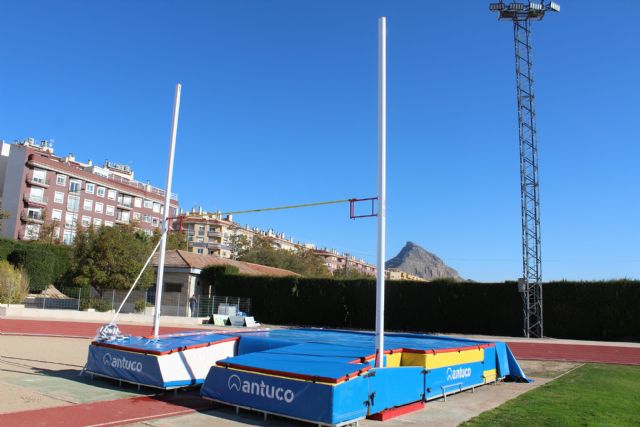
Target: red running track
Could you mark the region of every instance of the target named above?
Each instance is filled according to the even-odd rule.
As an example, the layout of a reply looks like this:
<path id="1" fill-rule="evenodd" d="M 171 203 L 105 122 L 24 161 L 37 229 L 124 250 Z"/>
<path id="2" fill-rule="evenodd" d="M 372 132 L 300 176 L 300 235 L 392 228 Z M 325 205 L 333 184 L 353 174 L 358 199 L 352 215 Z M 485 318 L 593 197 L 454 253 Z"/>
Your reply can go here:
<path id="1" fill-rule="evenodd" d="M 40 320 L 28 320 L 0 318 L 0 334 L 30 335 L 37 336 L 52 336 L 82 338 L 94 338 L 98 330 L 105 323 L 91 323 L 62 321 Z M 146 336 L 152 334 L 152 327 L 141 325 L 117 325 L 122 333 L 138 336 Z M 164 334 L 180 332 L 198 329 L 195 325 L 191 328 L 177 327 L 161 327 L 160 332 Z"/>
<path id="2" fill-rule="evenodd" d="M 553 360 L 636 365 L 640 365 L 640 347 L 630 347 L 601 345 L 579 344 L 542 343 L 536 342 L 506 341 L 516 358 L 532 360 Z M 0 334 L 12 334 L 25 335 L 93 338 L 102 323 L 92 323 L 38 320 L 28 320 L 0 318 Z M 140 336 L 151 335 L 151 327 L 138 325 L 118 325 L 123 333 Z M 175 333 L 198 329 L 195 325 L 191 328 L 177 327 L 161 327 L 161 333 Z"/>
<path id="3" fill-rule="evenodd" d="M 148 397 L 148 396 L 121 399 L 32 410 L 4 414 L 0 414 L 0 424 L 4 427 L 42 426 L 51 427 L 106 426 L 129 424 L 147 420 L 187 414 L 197 411 L 211 408 L 211 402 L 201 399 L 197 392 L 190 391 L 176 396 L 169 394 Z"/>
<path id="4" fill-rule="evenodd" d="M 630 347 L 601 345 L 579 344 L 541 343 L 529 342 L 507 342 L 509 347 L 518 359 L 586 362 L 615 364 L 636 365 L 640 365 L 640 347 Z"/>

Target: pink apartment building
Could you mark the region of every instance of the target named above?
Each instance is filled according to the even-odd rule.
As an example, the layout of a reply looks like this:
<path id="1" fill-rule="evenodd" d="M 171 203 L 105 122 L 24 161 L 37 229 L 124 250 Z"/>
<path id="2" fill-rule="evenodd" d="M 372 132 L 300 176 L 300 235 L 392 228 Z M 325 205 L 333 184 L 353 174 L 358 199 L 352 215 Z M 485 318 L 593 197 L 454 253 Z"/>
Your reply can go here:
<path id="1" fill-rule="evenodd" d="M 135 222 L 139 228 L 149 234 L 161 224 L 164 200 L 164 190 L 133 180 L 134 172 L 127 166 L 107 162 L 102 166 L 79 162 L 71 154 L 63 158 L 55 156 L 51 144 L 46 141 L 37 143 L 32 138 L 9 145 L 2 140 L 0 156 L 0 197 L 3 209 L 12 215 L 3 221 L 1 236 L 25 241 L 37 239 L 45 222 L 53 225 L 55 236 L 68 245 L 73 241 L 78 227 L 101 226 L 110 226 Z M 178 197 L 172 193 L 170 216 L 176 216 L 178 211 Z"/>

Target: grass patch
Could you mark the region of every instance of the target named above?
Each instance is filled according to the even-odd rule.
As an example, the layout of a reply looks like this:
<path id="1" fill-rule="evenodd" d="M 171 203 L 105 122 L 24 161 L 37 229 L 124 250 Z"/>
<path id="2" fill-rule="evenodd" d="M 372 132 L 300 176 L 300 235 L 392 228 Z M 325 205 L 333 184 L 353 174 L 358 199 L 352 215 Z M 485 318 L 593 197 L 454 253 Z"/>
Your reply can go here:
<path id="1" fill-rule="evenodd" d="M 470 427 L 502 425 L 507 426 L 604 426 L 640 425 L 640 367 L 597 364 L 587 364 L 565 375 L 558 379 L 526 393 L 496 408 L 470 420 L 462 425 Z"/>

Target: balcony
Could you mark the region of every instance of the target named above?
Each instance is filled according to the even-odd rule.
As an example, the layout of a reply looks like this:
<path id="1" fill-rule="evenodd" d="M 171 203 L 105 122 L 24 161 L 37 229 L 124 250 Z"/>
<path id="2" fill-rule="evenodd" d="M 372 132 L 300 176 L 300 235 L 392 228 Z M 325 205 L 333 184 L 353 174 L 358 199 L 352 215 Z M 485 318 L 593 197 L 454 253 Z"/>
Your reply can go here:
<path id="1" fill-rule="evenodd" d="M 20 218 L 22 222 L 41 224 L 45 223 L 44 222 L 44 217 L 41 213 L 35 212 L 31 212 L 23 211 L 21 214 Z"/>
<path id="2" fill-rule="evenodd" d="M 122 217 L 118 217 L 115 219 L 115 223 L 120 224 L 128 224 L 130 223 L 129 219 L 123 219 Z"/>
<path id="3" fill-rule="evenodd" d="M 117 202 L 117 207 L 121 209 L 131 210 L 132 208 L 132 204 L 130 203 L 126 204 L 120 201 Z"/>
<path id="4" fill-rule="evenodd" d="M 25 180 L 28 185 L 32 185 L 37 186 L 44 188 L 48 188 L 50 184 L 50 180 L 37 177 L 34 177 L 33 174 L 28 174 L 25 179 Z"/>
<path id="5" fill-rule="evenodd" d="M 207 247 L 211 249 L 217 249 L 228 250 L 230 249 L 229 245 L 218 243 L 213 242 L 209 242 L 208 244 L 207 242 Z"/>
<path id="6" fill-rule="evenodd" d="M 48 198 L 45 196 L 40 196 L 32 194 L 24 194 L 23 197 L 24 202 L 30 205 L 35 205 L 46 206 L 48 202 Z"/>
<path id="7" fill-rule="evenodd" d="M 208 231 L 207 236 L 209 237 L 213 237 L 220 238 L 224 235 L 223 234 L 222 232 L 214 231 Z"/>

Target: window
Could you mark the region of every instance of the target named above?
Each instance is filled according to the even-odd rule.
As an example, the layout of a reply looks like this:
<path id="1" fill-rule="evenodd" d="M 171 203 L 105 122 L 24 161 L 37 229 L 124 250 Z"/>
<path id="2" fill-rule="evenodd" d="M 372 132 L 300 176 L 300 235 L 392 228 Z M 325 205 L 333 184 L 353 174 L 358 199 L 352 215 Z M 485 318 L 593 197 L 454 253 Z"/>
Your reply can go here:
<path id="1" fill-rule="evenodd" d="M 81 189 L 81 181 L 77 180 L 70 180 L 70 182 L 69 191 L 72 193 L 79 193 Z"/>
<path id="2" fill-rule="evenodd" d="M 99 227 L 102 225 L 102 219 L 98 218 L 94 218 L 93 221 L 94 226 Z"/>
<path id="3" fill-rule="evenodd" d="M 27 240 L 37 240 L 39 236 L 40 229 L 40 225 L 38 224 L 27 224 L 25 227 L 24 239 Z"/>
<path id="4" fill-rule="evenodd" d="M 132 203 L 131 196 L 119 195 L 118 198 L 118 205 L 130 208 L 132 205 Z"/>
<path id="5" fill-rule="evenodd" d="M 65 230 L 63 236 L 63 243 L 69 245 L 72 243 L 75 237 L 75 231 L 71 230 Z"/>
<path id="6" fill-rule="evenodd" d="M 32 182 L 35 182 L 43 184 L 47 184 L 46 179 L 46 171 L 44 170 L 36 169 L 33 171 L 32 178 Z"/>
<path id="7" fill-rule="evenodd" d="M 95 205 L 95 212 L 100 213 L 104 212 L 103 211 L 104 204 L 100 202 L 96 202 Z"/>
<path id="8" fill-rule="evenodd" d="M 32 219 L 39 220 L 43 220 L 43 216 L 42 211 L 40 208 L 28 208 L 27 211 L 27 218 Z"/>
<path id="9" fill-rule="evenodd" d="M 106 207 L 105 214 L 108 216 L 114 216 L 115 214 L 115 207 L 112 205 L 107 205 Z"/>
<path id="10" fill-rule="evenodd" d="M 65 216 L 65 227 L 70 228 L 75 228 L 77 224 L 77 221 L 78 215 L 74 213 L 71 213 L 67 212 Z"/>
<path id="11" fill-rule="evenodd" d="M 143 218 L 143 222 L 147 223 L 151 223 L 151 216 L 147 215 L 144 215 Z"/>
<path id="12" fill-rule="evenodd" d="M 105 220 L 104 225 L 108 227 L 111 227 L 115 224 L 111 221 L 106 221 Z"/>
<path id="13" fill-rule="evenodd" d="M 51 215 L 52 220 L 57 221 L 61 221 L 62 219 L 62 211 L 57 209 L 53 209 L 52 212 L 52 217 Z"/>
<path id="14" fill-rule="evenodd" d="M 91 211 L 92 211 L 93 207 L 93 201 L 89 199 L 85 199 L 83 203 L 83 206 L 84 210 Z"/>
<path id="15" fill-rule="evenodd" d="M 140 221 L 141 215 L 139 212 L 134 212 L 133 215 L 133 220 L 136 221 Z"/>
<path id="16" fill-rule="evenodd" d="M 86 185 L 85 189 L 86 193 L 90 194 L 94 194 L 95 188 L 95 184 L 91 183 L 86 183 Z"/>
<path id="17" fill-rule="evenodd" d="M 153 208 L 153 202 L 145 199 L 144 202 L 144 208 L 151 209 Z"/>
<path id="18" fill-rule="evenodd" d="M 141 208 L 142 206 L 142 199 L 138 197 L 137 196 L 134 200 L 134 206 L 137 208 Z"/>
<path id="19" fill-rule="evenodd" d="M 116 192 L 117 191 L 109 189 L 111 190 L 108 190 L 107 198 L 110 200 L 116 200 Z"/>
<path id="20" fill-rule="evenodd" d="M 130 212 L 125 210 L 121 210 L 119 208 L 116 212 L 116 220 L 126 223 L 129 223 L 130 219 Z"/>
<path id="21" fill-rule="evenodd" d="M 91 217 L 87 216 L 83 216 L 82 218 L 82 222 L 81 223 L 83 227 L 90 227 L 91 223 Z"/>
<path id="22" fill-rule="evenodd" d="M 153 205 L 153 212 L 158 213 L 160 212 L 160 204 L 154 202 Z"/>
<path id="23" fill-rule="evenodd" d="M 56 180 L 56 184 L 60 186 L 65 186 L 66 184 L 66 182 L 67 176 L 63 175 L 57 175 Z"/>
<path id="24" fill-rule="evenodd" d="M 69 195 L 67 199 L 67 211 L 76 212 L 79 210 L 80 202 L 80 197 L 76 195 Z"/>
<path id="25" fill-rule="evenodd" d="M 54 203 L 64 204 L 64 193 L 62 192 L 56 191 L 54 195 Z"/>
<path id="26" fill-rule="evenodd" d="M 105 197 L 106 189 L 103 187 L 97 187 L 96 194 L 99 197 Z"/>
<path id="27" fill-rule="evenodd" d="M 30 201 L 42 203 L 46 203 L 46 199 L 44 195 L 44 190 L 41 188 L 31 188 L 29 199 Z"/>
<path id="28" fill-rule="evenodd" d="M 197 248 L 197 253 L 200 254 L 204 254 L 204 249 L 202 248 Z"/>
<path id="29" fill-rule="evenodd" d="M 152 219 L 152 225 L 157 227 L 159 223 L 159 222 L 158 218 L 154 217 Z"/>

